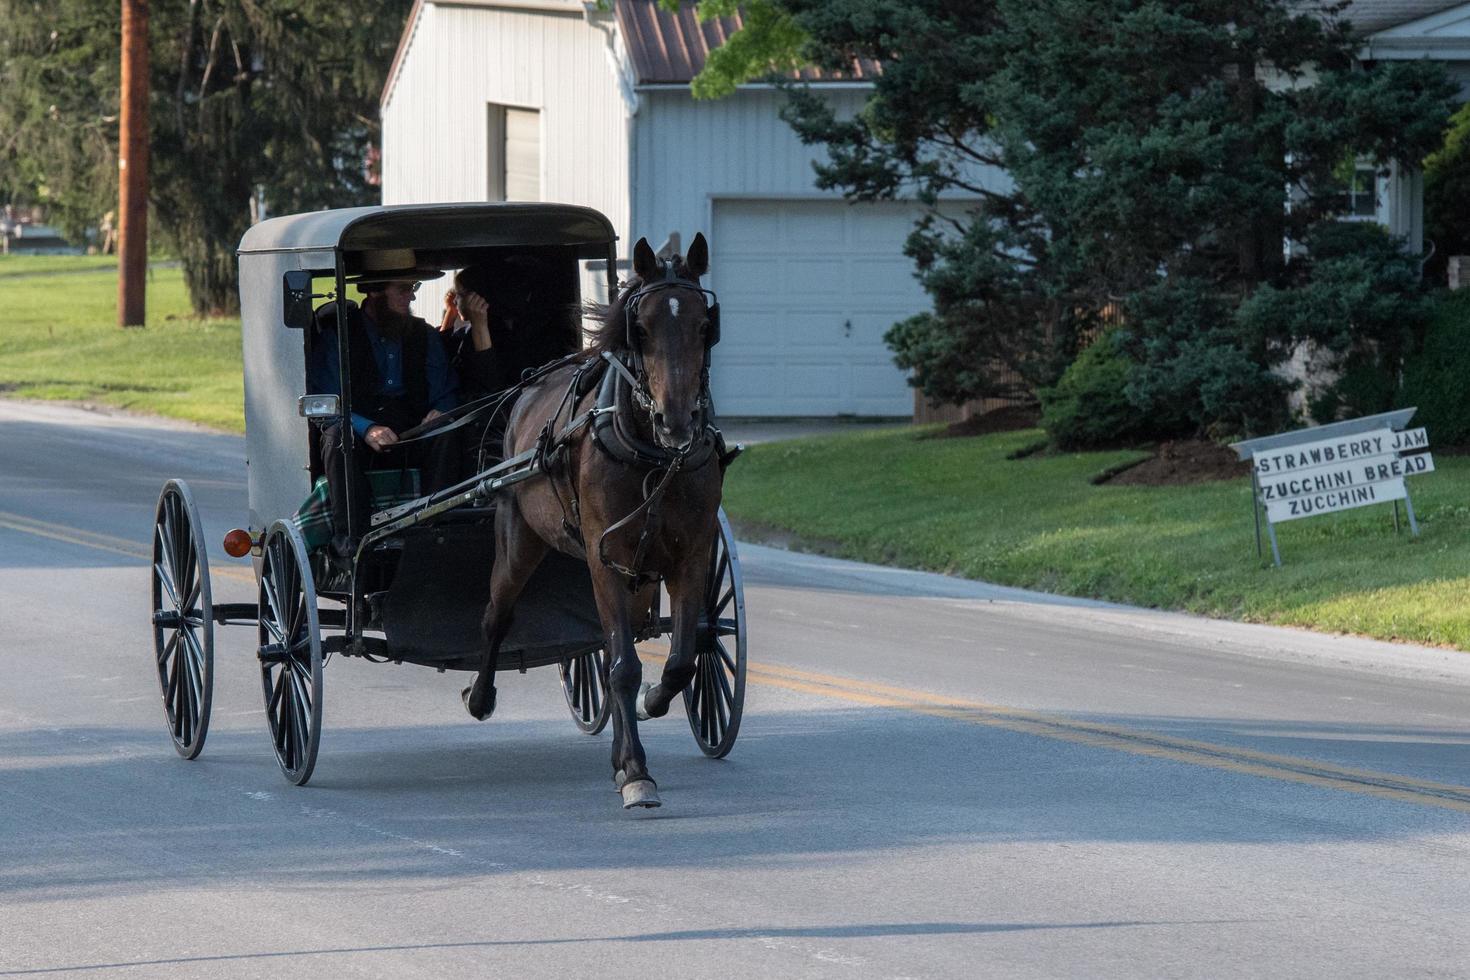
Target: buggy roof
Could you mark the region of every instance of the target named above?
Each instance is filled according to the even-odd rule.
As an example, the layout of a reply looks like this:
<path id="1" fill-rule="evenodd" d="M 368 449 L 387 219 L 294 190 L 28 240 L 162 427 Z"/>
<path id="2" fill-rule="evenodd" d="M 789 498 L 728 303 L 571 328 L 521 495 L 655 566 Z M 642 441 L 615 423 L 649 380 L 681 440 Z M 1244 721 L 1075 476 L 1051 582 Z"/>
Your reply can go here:
<path id="1" fill-rule="evenodd" d="M 392 248 L 435 250 L 513 246 L 599 246 L 585 257 L 603 257 L 605 246 L 616 240 L 616 233 L 607 218 L 594 209 L 579 206 L 536 202 L 475 202 L 357 207 L 298 214 L 268 219 L 248 229 L 240 243 L 238 254 L 331 250 L 364 251 Z"/>

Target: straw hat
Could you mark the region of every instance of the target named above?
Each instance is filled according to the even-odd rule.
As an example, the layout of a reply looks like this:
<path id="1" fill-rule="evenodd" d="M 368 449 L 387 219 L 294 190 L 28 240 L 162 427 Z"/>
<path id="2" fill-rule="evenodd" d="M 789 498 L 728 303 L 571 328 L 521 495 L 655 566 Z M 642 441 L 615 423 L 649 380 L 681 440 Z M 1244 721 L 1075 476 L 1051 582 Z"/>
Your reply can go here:
<path id="1" fill-rule="evenodd" d="M 359 271 L 347 277 L 347 283 L 360 285 L 383 284 L 398 282 L 418 282 L 440 278 L 443 274 L 442 270 L 418 265 L 415 253 L 412 249 L 386 249 L 363 253 Z"/>

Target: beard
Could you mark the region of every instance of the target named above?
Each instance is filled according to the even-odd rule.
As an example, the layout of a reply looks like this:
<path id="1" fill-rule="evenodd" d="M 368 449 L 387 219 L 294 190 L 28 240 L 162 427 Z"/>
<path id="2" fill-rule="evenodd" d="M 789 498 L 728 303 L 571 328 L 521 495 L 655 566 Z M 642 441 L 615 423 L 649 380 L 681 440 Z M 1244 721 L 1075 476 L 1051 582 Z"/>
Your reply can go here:
<path id="1" fill-rule="evenodd" d="M 388 340 L 401 342 L 413 330 L 417 318 L 411 315 L 401 313 L 384 306 L 379 309 L 371 312 L 375 323 L 381 336 Z"/>

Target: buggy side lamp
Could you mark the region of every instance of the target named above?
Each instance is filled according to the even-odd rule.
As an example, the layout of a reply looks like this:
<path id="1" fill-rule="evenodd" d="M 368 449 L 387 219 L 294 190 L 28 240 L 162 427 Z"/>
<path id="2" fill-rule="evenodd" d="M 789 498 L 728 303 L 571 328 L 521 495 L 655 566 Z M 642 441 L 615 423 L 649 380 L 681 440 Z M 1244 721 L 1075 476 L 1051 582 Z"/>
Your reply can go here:
<path id="1" fill-rule="evenodd" d="M 330 418 L 337 418 L 340 414 L 340 396 L 333 394 L 312 394 L 301 396 L 298 405 L 299 416 L 311 419 Z"/>
<path id="2" fill-rule="evenodd" d="M 224 551 L 230 556 L 236 558 L 244 557 L 251 552 L 254 543 L 249 532 L 243 529 L 236 528 L 227 532 L 223 541 Z"/>

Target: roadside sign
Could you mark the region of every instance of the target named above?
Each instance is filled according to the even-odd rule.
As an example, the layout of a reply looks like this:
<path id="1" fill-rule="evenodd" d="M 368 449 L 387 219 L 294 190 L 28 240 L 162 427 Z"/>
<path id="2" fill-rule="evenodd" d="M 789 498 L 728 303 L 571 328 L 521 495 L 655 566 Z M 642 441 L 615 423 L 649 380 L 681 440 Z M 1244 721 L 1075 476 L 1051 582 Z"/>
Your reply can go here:
<path id="1" fill-rule="evenodd" d="M 1427 447 L 1428 441 L 1424 428 L 1400 432 L 1385 429 L 1344 437 L 1315 441 L 1265 452 L 1254 456 L 1254 469 L 1264 478 L 1269 475 L 1342 464 L 1347 462 Z"/>
<path id="2" fill-rule="evenodd" d="M 1268 502 L 1266 508 L 1268 518 L 1272 523 L 1276 523 L 1379 503 L 1387 503 L 1407 498 L 1407 491 L 1402 477 L 1387 481 Z"/>
<path id="3" fill-rule="evenodd" d="M 1348 463 L 1286 472 L 1280 475 L 1256 475 L 1261 499 L 1266 504 L 1293 498 L 1358 488 L 1406 476 L 1432 472 L 1435 466 L 1429 453 L 1420 453 L 1402 457 L 1394 453 L 1364 458 Z"/>
<path id="4" fill-rule="evenodd" d="M 1252 461 L 1253 502 L 1257 526 L 1257 548 L 1260 553 L 1260 516 L 1264 511 L 1276 566 L 1282 564 L 1275 529 L 1277 523 L 1383 503 L 1393 503 L 1395 528 L 1398 527 L 1398 501 L 1403 500 L 1412 534 L 1418 535 L 1417 523 L 1404 477 L 1433 472 L 1434 465 L 1425 428 L 1404 429 L 1415 410 L 1411 408 L 1364 418 L 1244 441 L 1233 445 L 1241 459 Z"/>

